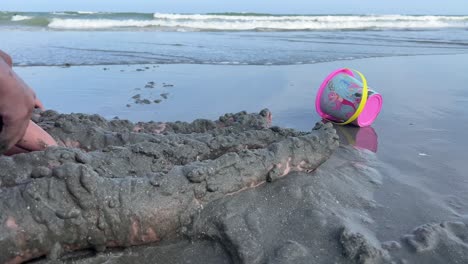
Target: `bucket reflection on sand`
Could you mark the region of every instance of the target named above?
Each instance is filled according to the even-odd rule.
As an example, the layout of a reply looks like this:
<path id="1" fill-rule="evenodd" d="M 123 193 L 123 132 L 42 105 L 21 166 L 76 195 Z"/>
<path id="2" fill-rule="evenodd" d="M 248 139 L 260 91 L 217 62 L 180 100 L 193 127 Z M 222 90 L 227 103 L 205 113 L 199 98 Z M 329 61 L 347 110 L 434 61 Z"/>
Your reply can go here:
<path id="1" fill-rule="evenodd" d="M 360 148 L 369 150 L 377 154 L 378 148 L 378 137 L 376 131 L 371 127 L 362 127 L 346 126 L 334 125 L 334 129 L 335 128 L 339 137 L 340 144 L 347 145 L 351 145 Z"/>

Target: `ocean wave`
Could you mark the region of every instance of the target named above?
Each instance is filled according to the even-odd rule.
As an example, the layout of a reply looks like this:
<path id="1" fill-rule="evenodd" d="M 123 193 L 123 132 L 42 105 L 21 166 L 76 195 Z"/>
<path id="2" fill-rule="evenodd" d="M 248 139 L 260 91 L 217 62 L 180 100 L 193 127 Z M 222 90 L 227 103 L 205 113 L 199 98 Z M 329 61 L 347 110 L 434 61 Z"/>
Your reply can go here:
<path id="1" fill-rule="evenodd" d="M 244 15 L 236 13 L 218 14 L 170 14 L 156 13 L 152 16 L 157 20 L 180 21 L 245 21 L 252 23 L 265 21 L 270 22 L 289 22 L 306 23 L 310 22 L 339 23 L 357 22 L 368 23 L 385 23 L 414 22 L 468 22 L 468 16 L 426 16 L 392 15 L 272 15 L 262 14 Z"/>
<path id="2" fill-rule="evenodd" d="M 14 15 L 11 19 L 11 21 L 20 21 L 32 19 L 34 17 L 28 16 L 18 15 Z"/>
<path id="3" fill-rule="evenodd" d="M 100 12 L 86 11 L 78 11 L 75 13 L 80 14 L 96 14 Z"/>
<path id="4" fill-rule="evenodd" d="M 79 13 L 73 12 L 67 11 L 69 12 L 53 12 L 51 13 L 52 15 L 63 16 L 76 15 Z"/>
<path id="5" fill-rule="evenodd" d="M 23 13 L 19 14 L 7 13 L 0 14 L 0 25 L 10 25 L 12 21 L 15 25 L 36 26 L 46 26 L 52 29 L 65 30 L 98 30 L 126 28 L 145 28 L 149 30 L 178 31 L 286 31 L 309 30 L 385 30 L 389 29 L 408 30 L 440 29 L 451 28 L 468 29 L 468 16 L 438 16 L 380 15 L 281 15 L 228 13 L 218 14 L 190 14 L 138 13 L 116 13 L 88 12 L 80 11 L 81 15 L 76 12 L 50 13 Z M 73 17 L 68 17 L 64 15 L 73 15 Z"/>
<path id="6" fill-rule="evenodd" d="M 264 15 L 260 16 L 242 15 L 208 15 L 196 14 L 192 15 L 176 14 L 154 14 L 152 20 L 124 19 L 65 19 L 55 18 L 49 25 L 50 28 L 61 29 L 104 29 L 128 27 L 151 27 L 183 29 L 201 30 L 205 31 L 214 30 L 240 31 L 245 30 L 343 30 L 384 29 L 414 29 L 437 28 L 468 28 L 468 16 L 413 16 L 393 15 L 371 16 L 273 16 Z"/>
<path id="7" fill-rule="evenodd" d="M 158 22 L 151 20 L 136 20 L 132 19 L 128 20 L 101 19 L 61 19 L 55 18 L 49 23 L 48 27 L 55 29 L 107 29 L 111 28 L 134 27 L 142 27 L 159 26 Z"/>

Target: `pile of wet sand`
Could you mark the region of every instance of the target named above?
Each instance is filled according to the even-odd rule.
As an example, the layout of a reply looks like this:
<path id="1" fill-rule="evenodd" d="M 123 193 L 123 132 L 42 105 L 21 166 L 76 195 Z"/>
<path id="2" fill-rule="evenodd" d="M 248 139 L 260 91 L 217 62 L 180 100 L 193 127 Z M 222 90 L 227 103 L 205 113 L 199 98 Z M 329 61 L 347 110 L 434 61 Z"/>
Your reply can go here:
<path id="1" fill-rule="evenodd" d="M 267 109 L 258 114 L 226 114 L 215 121 L 197 120 L 191 123 L 133 123 L 122 120 L 108 121 L 96 115 L 62 115 L 50 110 L 36 115 L 33 120 L 50 133 L 63 147 L 50 148 L 45 151 L 0 158 L 0 224 L 0 262 L 21 262 L 31 260 L 41 263 L 55 260 L 77 263 L 376 263 L 462 263 L 468 260 L 468 221 L 424 224 L 394 241 L 380 241 L 372 227 L 376 224 L 370 213 L 380 205 L 372 198 L 383 182 L 378 160 L 373 153 L 346 146 L 338 147 L 338 137 L 331 125 L 318 124 L 310 133 L 270 126 L 271 114 Z"/>

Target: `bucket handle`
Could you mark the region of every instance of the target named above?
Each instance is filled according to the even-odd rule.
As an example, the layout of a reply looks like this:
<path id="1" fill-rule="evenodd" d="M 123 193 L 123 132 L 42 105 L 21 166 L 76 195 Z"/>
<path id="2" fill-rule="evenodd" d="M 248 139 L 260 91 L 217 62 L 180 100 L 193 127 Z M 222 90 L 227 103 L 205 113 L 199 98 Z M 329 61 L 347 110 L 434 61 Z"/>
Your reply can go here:
<path id="1" fill-rule="evenodd" d="M 357 119 L 363 110 L 366 104 L 367 100 L 368 92 L 368 88 L 367 81 L 363 74 L 357 70 L 349 69 L 350 70 L 356 72 L 361 78 L 363 85 L 361 101 L 356 111 L 355 112 L 347 121 L 339 123 L 340 122 L 332 122 L 338 125 L 346 125 L 351 123 Z"/>

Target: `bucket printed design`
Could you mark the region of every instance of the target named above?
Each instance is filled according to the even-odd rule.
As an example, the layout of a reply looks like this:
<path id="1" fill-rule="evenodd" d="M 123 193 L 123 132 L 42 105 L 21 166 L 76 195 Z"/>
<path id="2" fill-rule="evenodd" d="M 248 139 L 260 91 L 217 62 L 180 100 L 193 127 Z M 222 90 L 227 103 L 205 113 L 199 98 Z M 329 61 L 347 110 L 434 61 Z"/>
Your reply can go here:
<path id="1" fill-rule="evenodd" d="M 336 122 L 344 122 L 352 117 L 358 109 L 362 96 L 362 83 L 347 74 L 340 73 L 329 81 L 321 98 L 321 106 L 322 110 L 331 116 Z"/>
<path id="2" fill-rule="evenodd" d="M 372 123 L 379 113 L 382 105 L 382 99 L 381 95 L 374 91 L 368 89 L 367 82 L 364 76 L 358 71 L 347 69 L 339 69 L 328 76 L 322 84 L 319 90 L 316 100 L 316 108 L 321 117 L 341 125 L 352 124 L 363 127 L 368 126 Z"/>

